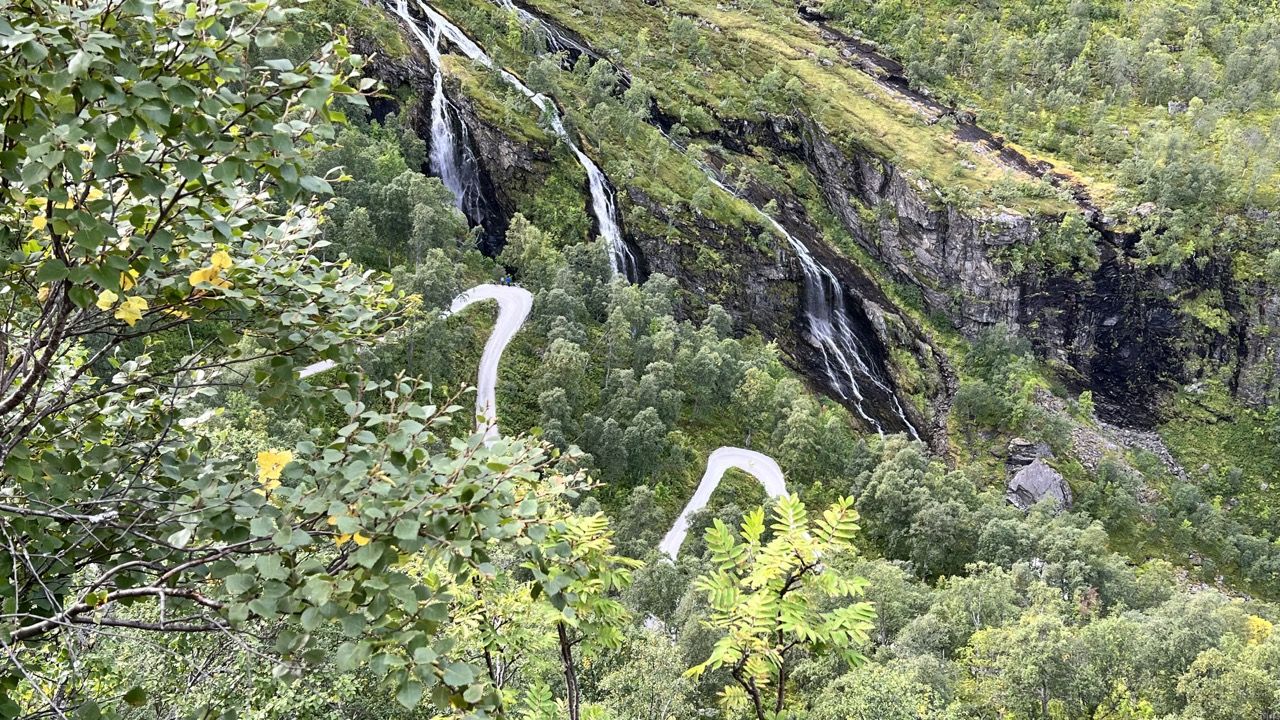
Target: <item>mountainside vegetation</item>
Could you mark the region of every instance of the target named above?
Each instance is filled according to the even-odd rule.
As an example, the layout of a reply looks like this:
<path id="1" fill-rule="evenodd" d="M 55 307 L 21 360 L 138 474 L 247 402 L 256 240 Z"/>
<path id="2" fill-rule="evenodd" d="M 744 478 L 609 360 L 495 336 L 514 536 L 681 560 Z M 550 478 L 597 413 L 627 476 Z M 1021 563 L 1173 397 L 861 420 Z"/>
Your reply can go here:
<path id="1" fill-rule="evenodd" d="M 958 3 L 947 0 L 580 0 L 414 0 L 386 5 L 358 0 L 0 0 L 0 657 L 0 718 L 726 720 L 1270 720 L 1280 716 L 1280 115 L 1280 5 L 1229 0 Z M 481 284 L 528 295 L 533 307 L 502 346 L 492 304 L 460 309 L 455 300 Z M 777 463 L 785 489 L 753 460 L 704 476 L 713 451 L 744 447 Z M 495 404 L 484 400 L 487 361 L 497 366 Z M 639 259 L 635 278 L 617 264 L 621 249 Z"/>

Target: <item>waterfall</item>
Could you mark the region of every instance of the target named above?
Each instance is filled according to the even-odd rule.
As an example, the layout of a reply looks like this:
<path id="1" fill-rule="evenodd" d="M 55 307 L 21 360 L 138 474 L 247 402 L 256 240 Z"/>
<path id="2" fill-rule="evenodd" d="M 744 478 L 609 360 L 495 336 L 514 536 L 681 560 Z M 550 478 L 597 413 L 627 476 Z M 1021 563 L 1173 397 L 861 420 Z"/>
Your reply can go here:
<path id="1" fill-rule="evenodd" d="M 851 307 L 848 296 L 835 273 L 817 261 L 807 247 L 774 218 L 721 181 L 713 169 L 690 157 L 714 186 L 748 204 L 758 216 L 786 240 L 800 261 L 804 277 L 803 299 L 808 341 L 821 353 L 824 374 L 830 387 L 870 426 L 880 433 L 884 433 L 884 425 L 867 412 L 866 391 L 887 397 L 893 412 L 913 438 L 920 438 L 897 395 L 883 374 L 865 360 L 869 353 L 849 321 Z M 609 245 L 611 266 L 615 272 L 635 281 L 638 275 L 637 259 L 621 237 L 614 200 L 606 179 L 598 167 L 577 145 L 564 127 L 557 108 L 551 100 L 527 87 L 519 78 L 496 65 L 490 57 L 463 32 L 421 0 L 417 2 L 438 33 L 442 34 L 470 59 L 498 72 L 505 81 L 526 96 L 550 118 L 550 125 L 557 136 L 566 143 L 587 172 L 594 214 L 601 234 Z M 558 43 L 563 36 L 531 13 L 515 5 L 513 0 L 494 0 L 498 5 L 515 13 L 523 24 L 541 24 Z M 684 149 L 663 133 L 670 143 L 684 154 Z M 412 26 L 416 28 L 406 12 L 401 15 Z"/>
<path id="2" fill-rule="evenodd" d="M 890 399 L 894 413 L 914 439 L 919 439 L 919 433 L 909 419 L 897 395 L 882 374 L 863 359 L 870 354 L 849 321 L 851 307 L 848 296 L 835 273 L 817 261 L 807 247 L 774 218 L 721 181 L 715 171 L 702 162 L 687 155 L 673 139 L 663 133 L 667 140 L 699 168 L 714 186 L 748 204 L 756 214 L 786 240 L 799 259 L 804 277 L 803 300 L 809 342 L 818 348 L 822 356 L 824 373 L 830 385 L 842 399 L 853 406 L 858 415 L 881 434 L 885 433 L 883 425 L 865 410 L 864 382 Z"/>
<path id="3" fill-rule="evenodd" d="M 439 48 L 441 33 L 439 28 L 433 28 L 430 37 L 415 23 L 408 11 L 407 0 L 397 0 L 394 11 L 404 22 L 427 53 L 434 70 L 431 109 L 431 138 L 428 162 L 431 172 L 441 180 L 454 196 L 455 206 L 477 224 L 483 224 L 484 208 L 480 184 L 479 166 L 473 153 L 465 125 L 460 120 L 456 122 L 450 112 L 450 103 L 445 93 L 443 65 Z"/>
<path id="4" fill-rule="evenodd" d="M 597 54 L 586 46 L 565 34 L 559 31 L 559 29 L 547 23 L 542 22 L 537 16 L 515 4 L 514 0 L 497 0 L 497 4 L 504 9 L 515 14 L 523 25 L 541 27 L 546 33 L 549 49 L 553 52 L 567 52 L 573 55 L 585 55 L 591 58 L 598 58 Z"/>
<path id="5" fill-rule="evenodd" d="M 633 282 L 639 280 L 639 267 L 636 257 L 622 237 L 614 196 L 606 178 L 594 161 L 582 151 L 564 126 L 558 109 L 551 99 L 532 90 L 515 75 L 496 65 L 492 58 L 459 28 L 433 9 L 422 0 L 418 0 L 418 5 L 429 21 L 438 40 L 442 35 L 469 59 L 497 72 L 506 83 L 523 94 L 549 118 L 550 126 L 557 137 L 566 144 L 587 173 L 592 209 L 600 235 L 608 244 L 610 263 L 613 271 Z M 426 47 L 428 39 L 409 14 L 404 0 L 397 0 L 396 12 L 413 30 Z M 428 52 L 437 66 L 437 78 L 441 74 L 437 43 L 431 43 Z M 435 139 L 435 117 L 433 100 L 433 143 Z M 442 96 L 442 77 L 436 82 Z"/>

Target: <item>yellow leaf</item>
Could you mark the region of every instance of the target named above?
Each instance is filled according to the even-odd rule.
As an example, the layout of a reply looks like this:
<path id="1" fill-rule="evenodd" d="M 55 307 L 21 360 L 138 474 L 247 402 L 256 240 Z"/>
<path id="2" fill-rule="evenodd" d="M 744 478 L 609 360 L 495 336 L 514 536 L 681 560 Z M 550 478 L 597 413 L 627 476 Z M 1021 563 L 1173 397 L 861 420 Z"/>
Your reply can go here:
<path id="1" fill-rule="evenodd" d="M 206 267 L 192 272 L 189 276 L 189 283 L 194 287 L 204 282 L 208 282 L 218 276 L 218 269 L 211 267 Z"/>
<path id="2" fill-rule="evenodd" d="M 358 546 L 362 546 L 366 545 L 370 542 L 370 538 L 365 536 L 359 532 L 356 532 L 352 537 L 352 538 Z"/>
<path id="3" fill-rule="evenodd" d="M 1257 645 L 1267 641 L 1273 631 L 1273 624 L 1266 619 L 1253 615 L 1249 615 L 1246 620 L 1246 637 L 1248 645 Z"/>
<path id="4" fill-rule="evenodd" d="M 32 226 L 37 231 L 43 230 L 47 225 L 48 221 L 46 216 L 42 215 L 37 215 L 32 220 Z"/>
<path id="5" fill-rule="evenodd" d="M 89 201 L 93 201 L 103 197 L 103 192 L 99 188 L 95 187 L 90 187 L 88 191 L 87 198 Z"/>
<path id="6" fill-rule="evenodd" d="M 127 291 L 131 289 L 136 285 L 135 281 L 139 274 L 137 270 L 131 269 L 120 274 L 120 285 L 123 291 Z"/>
<path id="7" fill-rule="evenodd" d="M 267 450 L 258 453 L 257 457 L 258 473 L 259 482 L 266 486 L 273 481 L 278 481 L 284 468 L 293 458 L 292 452 L 285 450 Z M 280 483 L 276 482 L 276 487 Z"/>
<path id="8" fill-rule="evenodd" d="M 232 283 L 220 276 L 222 270 L 215 265 L 203 268 L 192 272 L 189 276 L 189 282 L 194 287 L 202 283 L 207 283 L 219 289 L 226 289 L 231 287 Z M 215 254 L 214 262 L 220 262 Z M 220 253 L 225 256 L 225 253 Z"/>
<path id="9" fill-rule="evenodd" d="M 327 524 L 333 526 L 337 524 L 338 520 L 337 516 L 330 515 L 327 519 Z"/>
<path id="10" fill-rule="evenodd" d="M 141 318 L 143 313 L 149 308 L 146 300 L 140 297 L 130 297 L 125 299 L 114 315 L 115 318 L 125 321 L 129 326 L 133 326 Z"/>
<path id="11" fill-rule="evenodd" d="M 95 304 L 101 310 L 107 311 L 114 305 L 118 298 L 118 296 L 113 291 L 105 290 L 101 293 L 100 293 Z"/>
<path id="12" fill-rule="evenodd" d="M 335 544 L 340 545 L 346 544 L 348 542 L 352 539 L 352 535 L 343 533 L 345 534 L 340 534 L 334 537 Z"/>
<path id="13" fill-rule="evenodd" d="M 49 295 L 50 291 L 49 286 L 41 286 L 38 291 L 37 298 L 39 302 L 44 303 L 47 299 Z"/>
<path id="14" fill-rule="evenodd" d="M 219 270 L 231 269 L 233 262 L 231 256 L 225 251 L 216 251 L 211 257 L 211 266 Z"/>

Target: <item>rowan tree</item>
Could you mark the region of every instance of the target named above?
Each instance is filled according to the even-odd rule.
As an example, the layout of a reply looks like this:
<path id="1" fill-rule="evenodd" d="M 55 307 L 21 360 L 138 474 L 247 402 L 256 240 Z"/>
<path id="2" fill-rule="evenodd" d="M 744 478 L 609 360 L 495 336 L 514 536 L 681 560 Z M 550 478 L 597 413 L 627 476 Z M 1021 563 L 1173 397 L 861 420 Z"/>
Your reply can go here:
<path id="1" fill-rule="evenodd" d="M 734 682 L 723 689 L 722 700 L 729 708 L 747 706 L 758 720 L 783 719 L 789 674 L 799 653 L 835 652 L 852 665 L 863 661 L 858 648 L 867 642 L 876 612 L 869 602 L 854 600 L 862 594 L 866 580 L 833 570 L 832 561 L 841 554 L 852 552 L 858 516 L 849 497 L 838 501 L 811 522 L 804 504 L 793 494 L 778 499 L 767 541 L 764 508 L 758 508 L 744 517 L 738 537 L 718 518 L 705 534 L 714 570 L 697 578 L 694 586 L 705 595 L 711 607 L 705 625 L 722 633 L 706 661 L 689 670 L 694 677 L 719 668 L 727 669 Z"/>

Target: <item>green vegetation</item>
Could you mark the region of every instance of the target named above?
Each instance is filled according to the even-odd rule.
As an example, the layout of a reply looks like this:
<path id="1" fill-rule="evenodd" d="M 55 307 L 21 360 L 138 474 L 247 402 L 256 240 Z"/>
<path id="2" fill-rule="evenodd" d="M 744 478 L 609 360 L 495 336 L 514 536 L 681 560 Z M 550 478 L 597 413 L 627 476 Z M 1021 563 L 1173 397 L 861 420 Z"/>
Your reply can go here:
<path id="1" fill-rule="evenodd" d="M 810 28 L 798 22 L 790 5 L 753 3 L 749 11 L 730 10 L 692 1 L 651 6 L 643 3 L 593 2 L 570 7 L 554 3 L 531 3 L 535 8 L 616 53 L 613 59 L 646 82 L 645 89 L 665 112 L 695 134 L 719 131 L 723 123 L 738 120 L 760 121 L 767 110 L 805 111 L 848 147 L 864 149 L 888 158 L 940 186 L 960 186 L 974 199 L 988 198 L 987 189 L 1018 175 L 955 140 L 947 127 L 929 124 L 916 108 L 881 87 L 863 73 L 843 63 Z M 488 47 L 516 48 L 509 40 L 518 22 L 494 4 L 468 0 L 450 0 L 440 5 Z M 1028 209 L 1064 212 L 1070 205 L 1054 196 L 1046 200 L 1040 187 L 1029 186 L 1014 194 L 1017 202 Z"/>
<path id="2" fill-rule="evenodd" d="M 657 274 L 634 286 L 614 277 L 587 210 L 583 173 L 527 102 L 469 61 L 449 58 L 448 80 L 486 127 L 535 159 L 505 196 L 516 205 L 501 248 L 487 257 L 442 182 L 423 174 L 428 149 L 407 123 L 422 99 L 395 87 L 396 112 L 370 114 L 363 62 L 323 22 L 405 56 L 389 16 L 350 1 L 322 0 L 298 10 L 227 0 L 60 3 L 13 4 L 0 28 L 0 234 L 0 718 L 177 718 L 635 720 L 1067 719 L 1268 720 L 1280 711 L 1280 521 L 1277 411 L 1243 409 L 1217 381 L 1186 389 L 1171 401 L 1160 430 L 1178 461 L 1109 441 L 1089 391 L 1067 390 L 1025 340 L 1002 326 L 967 340 L 927 317 L 917 288 L 885 281 L 885 291 L 954 363 L 957 383 L 938 456 L 918 440 L 860 433 L 846 408 L 815 393 L 760 336 L 738 332 L 716 293 Z M 1015 183 L 851 69 L 781 2 L 597 2 L 542 8 L 591 33 L 634 75 L 629 90 L 604 62 L 565 69 L 504 11 L 473 0 L 448 0 L 443 7 L 566 113 L 566 124 L 611 176 L 629 229 L 676 245 L 731 284 L 740 265 L 779 247 L 749 204 L 711 186 L 700 164 L 716 167 L 730 184 L 808 220 L 821 238 L 879 280 L 887 274 L 830 208 L 804 163 L 726 131 L 735 122 L 803 112 L 848 144 L 893 157 L 955 200 L 1061 211 L 1063 199 Z M 534 297 L 533 313 L 503 355 L 498 438 L 475 433 L 470 385 L 494 316 L 488 307 L 440 317 L 460 290 L 509 275 Z M 698 514 L 676 562 L 655 549 L 717 446 L 745 446 L 771 455 L 785 472 L 790 495 L 766 501 L 759 484 L 734 471 Z M 1022 273 L 1090 272 L 1100 262 L 1093 230 L 1071 214 L 997 258 Z M 1004 499 L 1012 438 L 1034 448 L 1069 484 L 1074 503 L 1017 509 Z M 1266 67 L 1268 22 L 1226 2 L 1205 43 L 1218 48 L 1229 24 Z M 902 385 L 922 409 L 943 390 L 917 347 L 889 348 Z M 1055 2 L 1034 14 L 950 13 L 948 28 L 983 27 L 970 44 L 989 48 L 998 27 L 1059 17 Z M 916 6 L 873 3 L 831 9 L 896 33 Z M 1188 292 L 1185 315 L 1221 331 L 1229 293 Z M 1134 30 L 1106 6 L 1071 4 L 1119 37 Z M 650 99 L 678 119 L 667 140 L 649 123 Z M 941 64 L 937 81 L 962 89 L 976 78 Z M 1206 105 L 1240 101 L 1247 89 L 1203 93 Z M 874 229 L 887 208 L 846 209 Z M 1269 113 L 1262 89 L 1241 117 Z M 298 371 L 321 359 L 336 366 L 303 379 Z M 1265 84 L 1253 69 L 1237 70 L 1242 83 Z"/>
<path id="3" fill-rule="evenodd" d="M 1117 0 L 1024 2 L 976 5 L 948 0 L 826 0 L 822 6 L 845 30 L 880 42 L 888 54 L 903 62 L 911 80 L 962 106 L 976 108 L 982 124 L 1117 188 L 1112 201 L 1123 208 L 1152 203 L 1141 224 L 1149 230 L 1144 249 L 1157 261 L 1176 266 L 1190 259 L 1240 251 L 1261 258 L 1274 247 L 1278 233 L 1274 220 L 1259 220 L 1249 209 L 1276 207 L 1280 197 L 1280 144 L 1277 140 L 1280 99 L 1280 30 L 1276 3 L 1235 1 L 1198 3 L 1163 0 L 1129 3 Z"/>

